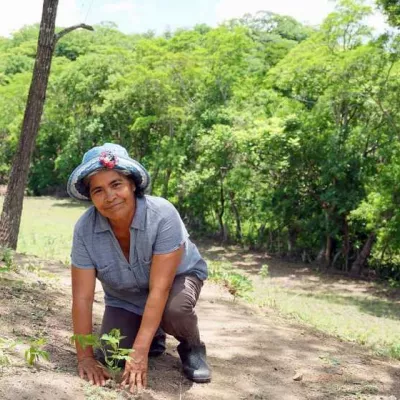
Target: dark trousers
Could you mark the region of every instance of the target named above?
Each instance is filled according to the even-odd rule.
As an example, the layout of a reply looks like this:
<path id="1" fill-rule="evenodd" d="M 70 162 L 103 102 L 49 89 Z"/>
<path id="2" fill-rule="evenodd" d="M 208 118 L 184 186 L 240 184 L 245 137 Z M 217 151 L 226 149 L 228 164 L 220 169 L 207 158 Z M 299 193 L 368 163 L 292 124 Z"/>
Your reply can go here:
<path id="1" fill-rule="evenodd" d="M 174 280 L 158 331 L 156 332 L 155 337 L 164 335 L 162 331 L 173 336 L 180 342 L 186 342 L 192 345 L 196 345 L 200 343 L 200 339 L 197 316 L 194 309 L 202 287 L 203 282 L 194 276 L 177 276 Z M 121 308 L 106 306 L 101 327 L 101 334 L 108 333 L 114 328 L 119 329 L 121 334 L 126 337 L 120 341 L 120 348 L 131 348 L 133 344 L 140 327 L 142 316 Z"/>

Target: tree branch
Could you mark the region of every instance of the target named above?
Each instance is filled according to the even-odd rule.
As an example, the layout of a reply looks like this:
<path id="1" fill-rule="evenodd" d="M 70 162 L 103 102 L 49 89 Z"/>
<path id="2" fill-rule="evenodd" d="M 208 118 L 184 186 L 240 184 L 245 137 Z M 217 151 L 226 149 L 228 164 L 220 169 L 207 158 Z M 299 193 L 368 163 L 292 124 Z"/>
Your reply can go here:
<path id="1" fill-rule="evenodd" d="M 75 25 L 67 28 L 54 35 L 55 42 L 56 44 L 58 40 L 67 34 L 72 31 L 80 28 L 92 31 L 94 31 L 94 28 L 91 26 L 83 23 L 81 24 Z"/>

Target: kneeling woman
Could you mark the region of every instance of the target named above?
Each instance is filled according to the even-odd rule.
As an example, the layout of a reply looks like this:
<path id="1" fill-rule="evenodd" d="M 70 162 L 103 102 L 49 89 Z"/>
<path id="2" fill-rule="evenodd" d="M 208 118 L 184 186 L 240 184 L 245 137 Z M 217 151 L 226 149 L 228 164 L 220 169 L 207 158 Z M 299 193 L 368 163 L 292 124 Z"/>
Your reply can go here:
<path id="1" fill-rule="evenodd" d="M 93 206 L 84 213 L 75 226 L 71 258 L 73 300 L 72 315 L 75 334 L 92 334 L 92 309 L 96 277 L 101 281 L 104 291 L 106 305 L 100 333 L 107 333 L 114 328 L 120 329 L 122 335 L 126 337 L 121 343 L 121 347 L 133 349 L 131 360 L 126 363 L 122 383 L 130 384 L 131 390 L 147 385 L 148 356 L 161 354 L 165 349 L 165 332 L 173 336 L 179 341 L 178 350 L 185 375 L 194 382 L 208 382 L 212 376 L 206 361 L 205 345 L 200 341 L 197 319 L 194 309 L 203 283 L 207 276 L 207 265 L 192 242 L 178 213 L 172 204 L 163 198 L 144 195 L 144 191 L 149 183 L 149 175 L 143 166 L 129 157 L 125 149 L 117 144 L 107 144 L 93 148 L 84 155 L 82 162 L 71 174 L 68 184 L 68 194 L 77 200 L 92 201 Z M 99 385 L 104 384 L 106 372 L 100 367 L 92 348 L 83 349 L 77 346 L 78 368 L 80 375 Z"/>

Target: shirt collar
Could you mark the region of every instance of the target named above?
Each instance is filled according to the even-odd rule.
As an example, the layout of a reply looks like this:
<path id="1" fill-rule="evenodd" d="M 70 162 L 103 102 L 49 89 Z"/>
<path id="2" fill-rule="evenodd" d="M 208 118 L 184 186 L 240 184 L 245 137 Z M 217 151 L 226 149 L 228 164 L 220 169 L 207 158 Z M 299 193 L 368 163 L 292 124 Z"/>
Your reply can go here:
<path id="1" fill-rule="evenodd" d="M 141 230 L 145 230 L 145 226 L 146 214 L 147 206 L 145 197 L 141 197 L 141 198 L 136 197 L 136 209 L 134 217 L 131 224 L 131 228 L 133 228 Z"/>
<path id="2" fill-rule="evenodd" d="M 145 222 L 146 212 L 147 206 L 145 197 L 140 198 L 136 198 L 136 208 L 134 217 L 131 224 L 131 228 L 142 230 L 146 229 L 145 228 Z M 108 219 L 103 216 L 96 210 L 96 214 L 94 231 L 97 233 L 108 231 L 111 231 L 111 227 L 108 221 Z"/>

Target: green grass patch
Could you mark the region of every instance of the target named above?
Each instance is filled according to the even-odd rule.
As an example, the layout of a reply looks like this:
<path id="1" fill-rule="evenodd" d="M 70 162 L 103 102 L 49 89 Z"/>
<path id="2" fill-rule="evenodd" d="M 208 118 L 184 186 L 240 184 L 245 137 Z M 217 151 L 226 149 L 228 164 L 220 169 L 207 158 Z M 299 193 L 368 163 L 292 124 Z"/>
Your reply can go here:
<path id="1" fill-rule="evenodd" d="M 400 312 L 397 302 L 364 295 L 346 295 L 335 293 L 311 293 L 301 290 L 288 289 L 272 284 L 266 280 L 266 285 L 262 288 L 258 285 L 250 301 L 258 305 L 272 307 L 282 314 L 328 334 L 335 336 L 346 341 L 355 342 L 368 347 L 378 354 L 400 359 Z"/>
<path id="2" fill-rule="evenodd" d="M 25 197 L 24 202 L 17 252 L 30 254 L 47 259 L 58 260 L 68 264 L 71 248 L 73 229 L 75 223 L 82 214 L 87 208 L 86 204 L 81 204 L 68 200 L 60 200 L 48 197 Z M 0 198 L 1 207 L 4 199 Z"/>

